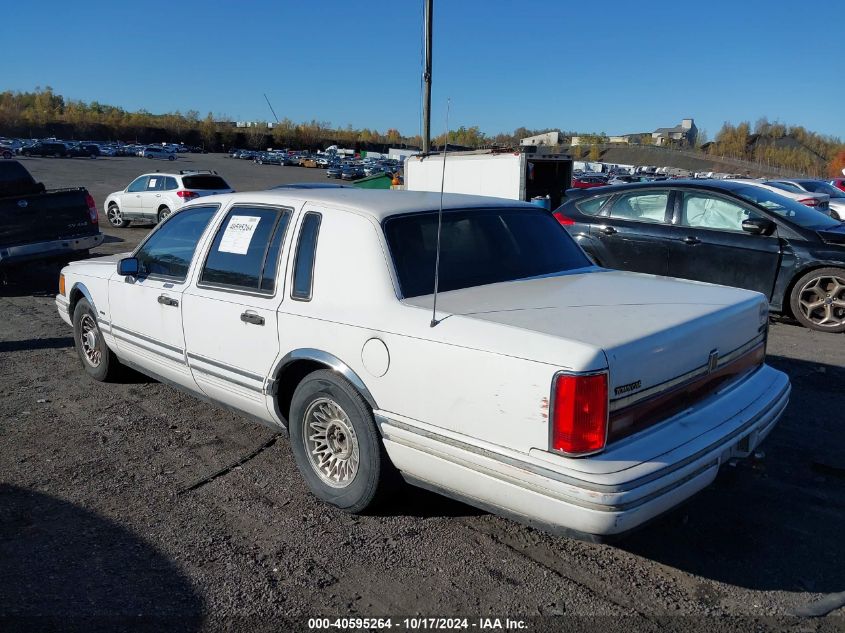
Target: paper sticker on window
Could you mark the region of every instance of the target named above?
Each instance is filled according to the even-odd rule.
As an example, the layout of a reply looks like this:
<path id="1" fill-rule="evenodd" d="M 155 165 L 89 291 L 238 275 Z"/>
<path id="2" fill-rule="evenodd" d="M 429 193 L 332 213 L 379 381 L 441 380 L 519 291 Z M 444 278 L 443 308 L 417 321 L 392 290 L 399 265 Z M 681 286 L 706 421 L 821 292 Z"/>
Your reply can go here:
<path id="1" fill-rule="evenodd" d="M 220 242 L 218 250 L 221 252 L 239 254 L 246 254 L 253 236 L 261 218 L 256 216 L 232 216 L 230 219 Z"/>
<path id="2" fill-rule="evenodd" d="M 156 178 L 150 178 L 148 184 L 148 189 L 151 189 L 155 187 L 157 180 Z"/>

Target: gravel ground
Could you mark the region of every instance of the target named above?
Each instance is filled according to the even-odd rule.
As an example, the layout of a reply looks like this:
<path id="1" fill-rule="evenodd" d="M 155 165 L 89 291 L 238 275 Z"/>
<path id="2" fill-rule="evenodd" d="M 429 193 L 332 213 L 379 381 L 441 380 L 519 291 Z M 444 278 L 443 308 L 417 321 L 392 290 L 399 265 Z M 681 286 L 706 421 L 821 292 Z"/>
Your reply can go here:
<path id="1" fill-rule="evenodd" d="M 137 375 L 123 384 L 98 384 L 85 376 L 73 349 L 71 334 L 52 305 L 60 262 L 51 262 L 20 268 L 0 295 L 0 629 L 124 629 L 134 626 L 161 630 L 248 629 L 282 630 L 291 621 L 302 631 L 311 616 L 547 616 L 529 623 L 534 630 L 594 627 L 598 630 L 845 630 L 845 608 L 819 618 L 795 620 L 792 615 L 826 597 L 835 608 L 838 592 L 845 592 L 845 457 L 845 359 L 842 336 L 814 333 L 787 322 L 772 323 L 768 361 L 791 376 L 794 391 L 788 412 L 763 446 L 764 459 L 724 469 L 716 483 L 683 507 L 615 545 L 597 545 L 553 536 L 417 489 L 407 488 L 392 503 L 371 516 L 350 516 L 316 501 L 301 482 L 286 440 L 243 419 Z M 104 197 L 150 167 L 166 171 L 174 166 L 131 158 L 92 160 L 29 159 L 22 162 L 49 187 L 86 185 L 101 208 Z M 322 170 L 258 165 L 217 156 L 190 156 L 177 162 L 177 168 L 212 167 L 240 191 L 285 182 L 326 179 Z M 149 228 L 108 229 L 109 241 L 93 254 L 130 250 Z M 265 445 L 253 458 L 192 490 L 185 489 Z"/>

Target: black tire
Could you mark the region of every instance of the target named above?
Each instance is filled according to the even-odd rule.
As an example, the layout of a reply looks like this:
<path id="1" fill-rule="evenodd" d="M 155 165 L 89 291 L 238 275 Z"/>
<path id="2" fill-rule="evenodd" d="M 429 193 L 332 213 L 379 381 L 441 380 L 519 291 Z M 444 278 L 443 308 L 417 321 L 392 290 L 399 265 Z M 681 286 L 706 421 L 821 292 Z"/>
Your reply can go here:
<path id="1" fill-rule="evenodd" d="M 168 160 L 172 161 L 176 159 L 177 158 L 173 155 L 170 155 L 168 158 Z"/>
<path id="2" fill-rule="evenodd" d="M 3 158 L 6 159 L 11 159 L 12 157 L 12 153 L 9 151 L 4 151 L 3 154 Z"/>
<path id="3" fill-rule="evenodd" d="M 119 377 L 121 366 L 117 358 L 104 341 L 97 322 L 97 316 L 87 299 L 83 298 L 76 304 L 73 315 L 74 344 L 81 363 L 86 373 L 96 380 L 102 382 L 114 381 Z M 85 332 L 93 332 L 93 336 L 87 336 Z"/>
<path id="4" fill-rule="evenodd" d="M 814 270 L 804 275 L 794 284 L 789 300 L 791 311 L 796 320 L 805 327 L 818 331 L 837 333 L 845 332 L 845 268 L 827 267 Z"/>
<path id="5" fill-rule="evenodd" d="M 352 513 L 359 513 L 381 501 L 395 488 L 398 481 L 398 473 L 390 462 L 376 427 L 370 407 L 354 387 L 342 377 L 330 370 L 320 370 L 307 375 L 297 387 L 292 398 L 289 420 L 290 442 L 298 468 L 308 487 L 316 496 L 334 506 Z M 336 404 L 345 416 L 338 425 L 339 414 L 328 423 L 327 429 L 331 429 L 333 424 L 342 430 L 344 424 L 351 425 L 354 434 L 351 440 L 342 432 L 334 432 L 335 441 L 346 447 L 357 444 L 358 463 L 354 473 L 348 482 L 338 482 L 333 486 L 326 482 L 311 457 L 313 447 L 308 445 L 317 443 L 308 431 L 309 422 L 306 416 L 315 421 L 310 414 L 328 402 Z M 329 438 L 324 443 L 328 450 L 322 454 L 328 454 Z"/>
<path id="6" fill-rule="evenodd" d="M 107 220 L 112 227 L 119 228 L 124 228 L 128 226 L 129 222 L 123 218 L 118 205 L 115 203 L 111 203 L 108 208 L 106 215 Z"/>
<path id="7" fill-rule="evenodd" d="M 169 208 L 165 206 L 159 209 L 157 217 L 157 222 L 160 223 L 164 221 L 172 212 Z"/>

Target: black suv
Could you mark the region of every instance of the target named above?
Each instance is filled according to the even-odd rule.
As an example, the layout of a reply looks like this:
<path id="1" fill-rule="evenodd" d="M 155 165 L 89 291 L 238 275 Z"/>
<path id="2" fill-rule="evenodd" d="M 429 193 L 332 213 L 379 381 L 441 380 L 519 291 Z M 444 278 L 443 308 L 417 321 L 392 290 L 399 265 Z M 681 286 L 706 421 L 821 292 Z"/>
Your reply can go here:
<path id="1" fill-rule="evenodd" d="M 20 154 L 27 157 L 32 156 L 45 156 L 66 157 L 68 154 L 68 148 L 63 142 L 39 141 L 31 145 L 25 146 L 20 149 Z"/>
<path id="2" fill-rule="evenodd" d="M 599 266 L 708 282 L 758 291 L 768 297 L 772 310 L 792 314 L 803 326 L 820 331 L 845 332 L 845 224 L 813 209 L 771 191 L 746 182 L 725 180 L 681 180 L 630 184 L 567 191 L 567 201 L 553 214 Z"/>

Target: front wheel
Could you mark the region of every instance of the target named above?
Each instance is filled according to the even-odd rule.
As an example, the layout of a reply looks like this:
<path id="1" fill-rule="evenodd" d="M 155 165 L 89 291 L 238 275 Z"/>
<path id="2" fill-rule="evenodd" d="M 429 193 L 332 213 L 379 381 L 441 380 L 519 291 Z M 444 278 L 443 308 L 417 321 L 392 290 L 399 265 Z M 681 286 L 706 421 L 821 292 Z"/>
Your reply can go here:
<path id="1" fill-rule="evenodd" d="M 790 298 L 790 307 L 795 318 L 803 325 L 813 330 L 838 333 L 845 332 L 845 269 L 830 267 L 814 270 L 801 277 L 794 286 Z"/>
<path id="2" fill-rule="evenodd" d="M 118 377 L 120 370 L 120 365 L 115 355 L 108 347 L 103 339 L 94 311 L 88 300 L 83 298 L 76 305 L 73 313 L 74 339 L 75 347 L 83 367 L 88 374 L 97 381 L 104 382 L 112 381 Z"/>
<path id="3" fill-rule="evenodd" d="M 112 203 L 108 207 L 106 216 L 109 223 L 116 228 L 123 228 L 128 226 L 129 222 L 123 218 L 120 209 L 117 204 Z"/>
<path id="4" fill-rule="evenodd" d="M 390 492 L 397 480 L 397 473 L 388 458 L 375 425 L 372 413 L 366 402 L 350 383 L 332 371 L 321 370 L 308 375 L 296 388 L 291 403 L 289 428 L 291 445 L 298 468 L 310 490 L 321 499 L 337 507 L 352 513 L 362 512 Z"/>

